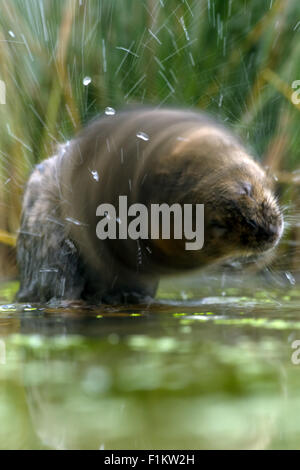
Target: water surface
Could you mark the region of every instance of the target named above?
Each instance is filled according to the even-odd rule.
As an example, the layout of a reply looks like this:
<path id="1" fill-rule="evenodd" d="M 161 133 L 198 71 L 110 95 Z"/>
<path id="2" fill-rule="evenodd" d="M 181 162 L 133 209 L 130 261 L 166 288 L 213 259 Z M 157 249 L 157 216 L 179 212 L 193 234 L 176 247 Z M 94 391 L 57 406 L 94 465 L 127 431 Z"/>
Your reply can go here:
<path id="1" fill-rule="evenodd" d="M 300 448 L 300 365 L 292 364 L 293 342 L 300 338 L 300 290 L 295 286 L 262 285 L 261 281 L 223 283 L 218 278 L 204 283 L 197 278 L 167 282 L 161 286 L 157 301 L 145 306 L 97 307 L 84 308 L 80 305 L 59 307 L 12 304 L 16 283 L 4 284 L 0 289 L 0 448 L 5 449 L 15 448 L 54 449 L 164 449 L 249 448 L 253 449 Z"/>

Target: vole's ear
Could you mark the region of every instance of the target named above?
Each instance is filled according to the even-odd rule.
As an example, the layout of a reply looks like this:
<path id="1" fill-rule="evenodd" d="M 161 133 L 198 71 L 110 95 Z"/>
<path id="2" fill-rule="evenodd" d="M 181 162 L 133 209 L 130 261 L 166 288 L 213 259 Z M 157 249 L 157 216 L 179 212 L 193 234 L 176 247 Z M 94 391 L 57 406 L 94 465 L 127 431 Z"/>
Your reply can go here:
<path id="1" fill-rule="evenodd" d="M 227 228 L 225 224 L 223 222 L 216 219 L 214 219 L 209 222 L 209 226 L 210 232 L 215 238 L 219 238 L 223 237 L 227 230 Z"/>

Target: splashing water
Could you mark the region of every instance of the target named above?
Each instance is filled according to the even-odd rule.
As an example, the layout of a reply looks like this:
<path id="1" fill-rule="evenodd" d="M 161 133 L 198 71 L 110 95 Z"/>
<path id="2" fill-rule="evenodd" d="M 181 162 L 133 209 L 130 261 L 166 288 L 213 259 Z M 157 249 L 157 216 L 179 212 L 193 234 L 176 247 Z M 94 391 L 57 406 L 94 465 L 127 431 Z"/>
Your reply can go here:
<path id="1" fill-rule="evenodd" d="M 106 115 L 108 116 L 112 116 L 116 114 L 116 112 L 114 108 L 110 107 L 106 107 L 105 112 Z"/>
<path id="2" fill-rule="evenodd" d="M 90 172 L 92 176 L 93 180 L 97 181 L 98 183 L 99 179 L 99 175 L 97 171 L 95 170 L 90 170 Z"/>
<path id="3" fill-rule="evenodd" d="M 138 138 L 144 141 L 149 141 L 149 137 L 146 133 L 142 132 L 138 132 L 136 135 Z"/>
<path id="4" fill-rule="evenodd" d="M 88 77 L 88 76 L 83 79 L 83 84 L 84 86 L 88 86 L 92 81 L 91 77 Z"/>

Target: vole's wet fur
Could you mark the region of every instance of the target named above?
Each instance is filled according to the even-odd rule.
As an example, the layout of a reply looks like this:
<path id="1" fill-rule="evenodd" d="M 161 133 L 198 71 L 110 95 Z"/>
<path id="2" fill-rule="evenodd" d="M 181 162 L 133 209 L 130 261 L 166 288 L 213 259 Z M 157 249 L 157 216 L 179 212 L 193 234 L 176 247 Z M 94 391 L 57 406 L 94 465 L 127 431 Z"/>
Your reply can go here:
<path id="1" fill-rule="evenodd" d="M 18 242 L 18 260 L 21 282 L 18 300 L 43 302 L 52 299 L 87 299 L 97 302 L 135 302 L 154 295 L 160 276 L 194 268 L 202 267 L 236 257 L 262 254 L 269 251 L 279 242 L 283 229 L 283 220 L 279 206 L 272 192 L 272 184 L 259 164 L 250 157 L 240 141 L 227 130 L 203 114 L 184 110 L 146 108 L 124 111 L 95 120 L 67 145 L 59 149 L 57 154 L 38 165 L 32 173 L 25 192 L 21 226 Z M 205 246 L 199 251 L 185 251 L 185 240 L 99 240 L 96 235 L 96 208 L 102 203 L 112 203 L 117 209 L 119 195 L 128 196 L 128 206 L 139 201 L 147 206 L 153 203 L 205 204 Z M 149 140 L 136 137 L 139 132 L 147 133 Z"/>

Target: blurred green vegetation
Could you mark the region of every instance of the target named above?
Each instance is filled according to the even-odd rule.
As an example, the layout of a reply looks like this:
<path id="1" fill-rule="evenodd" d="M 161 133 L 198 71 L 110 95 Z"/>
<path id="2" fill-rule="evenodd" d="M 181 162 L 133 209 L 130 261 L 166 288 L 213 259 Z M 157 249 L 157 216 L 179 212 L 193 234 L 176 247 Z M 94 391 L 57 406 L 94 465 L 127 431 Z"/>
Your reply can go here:
<path id="1" fill-rule="evenodd" d="M 119 108 L 128 103 L 153 103 L 157 105 L 180 105 L 206 110 L 222 119 L 240 134 L 252 150 L 279 178 L 282 203 L 290 205 L 294 215 L 299 209 L 299 190 L 300 134 L 298 130 L 300 106 L 291 102 L 293 80 L 300 79 L 300 3 L 295 0 L 48 0 L 0 0 L 0 78 L 6 84 L 6 105 L 0 105 L 0 229 L 12 234 L 18 230 L 22 193 L 29 171 L 35 163 L 53 153 L 57 144 L 69 138 L 94 115 L 102 113 L 106 106 Z M 294 243 L 300 241 L 300 230 L 294 216 L 289 237 Z M 297 252 L 290 254 L 291 263 L 298 266 Z M 7 270 L 9 260 L 3 261 Z"/>

